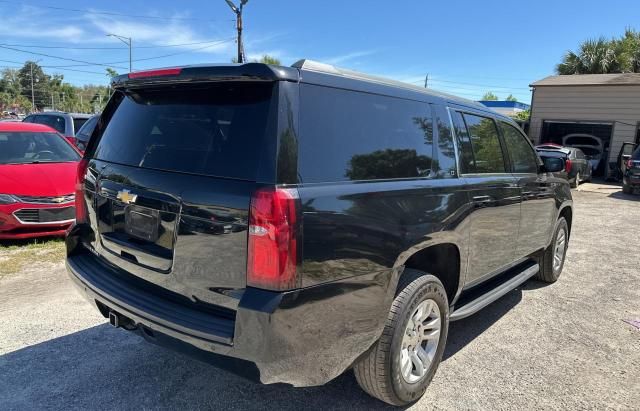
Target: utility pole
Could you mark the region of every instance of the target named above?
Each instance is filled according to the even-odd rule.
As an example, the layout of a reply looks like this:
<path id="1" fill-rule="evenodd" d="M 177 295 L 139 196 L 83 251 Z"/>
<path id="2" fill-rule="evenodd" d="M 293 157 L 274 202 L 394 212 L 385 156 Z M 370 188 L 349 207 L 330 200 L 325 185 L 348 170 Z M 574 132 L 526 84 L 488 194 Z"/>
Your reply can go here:
<path id="1" fill-rule="evenodd" d="M 54 96 L 52 92 L 51 95 L 51 102 L 52 110 L 55 111 L 54 98 Z"/>
<path id="2" fill-rule="evenodd" d="M 38 60 L 35 62 L 32 61 L 30 65 L 31 81 L 31 87 L 32 107 L 32 112 L 35 112 L 35 106 L 34 87 L 33 67 L 34 63 L 35 64 L 41 61 L 42 60 Z"/>
<path id="3" fill-rule="evenodd" d="M 231 9 L 236 15 L 237 37 L 237 59 L 238 63 L 244 63 L 245 61 L 244 51 L 242 39 L 242 32 L 243 28 L 242 21 L 242 14 L 244 5 L 249 1 L 247 0 L 240 0 L 240 4 L 238 8 L 231 0 L 225 0 Z"/>
<path id="4" fill-rule="evenodd" d="M 132 72 L 132 38 L 130 37 L 126 37 L 114 34 L 107 34 L 108 37 L 112 37 L 116 38 L 125 44 L 128 45 L 129 51 L 129 72 Z"/>

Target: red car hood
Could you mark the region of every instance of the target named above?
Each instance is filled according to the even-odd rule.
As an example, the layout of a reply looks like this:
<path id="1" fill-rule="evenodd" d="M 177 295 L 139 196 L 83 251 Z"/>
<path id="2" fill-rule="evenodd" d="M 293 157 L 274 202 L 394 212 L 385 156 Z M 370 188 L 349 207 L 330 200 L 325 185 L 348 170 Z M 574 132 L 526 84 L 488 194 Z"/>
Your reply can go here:
<path id="1" fill-rule="evenodd" d="M 0 165 L 0 193 L 5 194 L 11 194 L 31 196 L 54 196 L 72 194 L 75 190 L 75 179 L 78 162 L 67 162 L 65 163 L 48 163 L 13 165 Z"/>

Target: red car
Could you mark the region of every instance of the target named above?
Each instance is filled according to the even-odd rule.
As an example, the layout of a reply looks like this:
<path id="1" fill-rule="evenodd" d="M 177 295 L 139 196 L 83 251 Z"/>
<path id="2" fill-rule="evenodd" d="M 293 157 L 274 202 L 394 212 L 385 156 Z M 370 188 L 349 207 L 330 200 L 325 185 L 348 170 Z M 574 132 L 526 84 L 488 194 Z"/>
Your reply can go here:
<path id="1" fill-rule="evenodd" d="M 0 122 L 0 239 L 15 239 L 45 236 L 63 236 L 67 228 L 73 223 L 75 216 L 75 180 L 77 167 L 81 157 L 79 153 L 64 137 L 48 126 L 37 124 Z"/>

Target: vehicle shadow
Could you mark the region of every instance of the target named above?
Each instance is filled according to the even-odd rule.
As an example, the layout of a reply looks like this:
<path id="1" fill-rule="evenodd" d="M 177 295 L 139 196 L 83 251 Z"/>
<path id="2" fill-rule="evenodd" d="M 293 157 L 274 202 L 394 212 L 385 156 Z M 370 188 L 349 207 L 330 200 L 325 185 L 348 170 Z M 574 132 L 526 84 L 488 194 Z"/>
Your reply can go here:
<path id="1" fill-rule="evenodd" d="M 3 410 L 45 409 L 203 409 L 392 409 L 370 397 L 359 389 L 352 372 L 348 372 L 322 387 L 295 388 L 285 385 L 261 385 L 189 357 L 148 343 L 139 337 L 104 324 L 31 346 L 0 356 L 0 401 Z"/>
<path id="2" fill-rule="evenodd" d="M 447 345 L 443 357 L 443 362 L 453 356 L 486 330 L 495 323 L 522 300 L 522 288 L 516 288 L 495 302 L 486 307 L 476 314 L 466 318 L 450 323 Z M 529 283 L 525 283 L 525 287 Z"/>
<path id="3" fill-rule="evenodd" d="M 347 372 L 325 386 L 306 388 L 293 388 L 285 384 L 261 385 L 187 356 L 148 343 L 134 334 L 104 324 L 37 344 L 0 356 L 0 400 L 3 410 L 48 408 L 57 409 L 224 409 L 393 409 L 367 395 L 359 388 L 352 372 Z M 517 289 L 483 310 L 481 314 L 451 324 L 444 361 L 454 355 L 498 320 L 522 299 L 522 291 Z"/>
<path id="4" fill-rule="evenodd" d="M 640 194 L 626 194 L 620 191 L 610 194 L 608 197 L 625 200 L 632 201 L 640 201 Z"/>

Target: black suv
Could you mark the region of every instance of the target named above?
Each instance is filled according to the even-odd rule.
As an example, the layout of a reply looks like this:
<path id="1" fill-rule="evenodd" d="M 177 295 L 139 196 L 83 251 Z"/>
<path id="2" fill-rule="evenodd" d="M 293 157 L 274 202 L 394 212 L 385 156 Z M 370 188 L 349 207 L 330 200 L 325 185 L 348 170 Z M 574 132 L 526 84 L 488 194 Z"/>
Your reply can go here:
<path id="1" fill-rule="evenodd" d="M 629 194 L 633 193 L 634 189 L 640 189 L 640 146 L 638 146 L 631 155 L 626 161 L 623 177 L 623 192 Z"/>
<path id="2" fill-rule="evenodd" d="M 568 183 L 549 174 L 560 170 L 545 167 L 527 138 L 512 121 L 476 103 L 416 87 L 304 60 L 290 68 L 257 64 L 182 67 L 133 73 L 114 78 L 112 85 L 115 90 L 97 124 L 79 168 L 77 184 L 77 223 L 67 235 L 67 266 L 72 279 L 112 325 L 136 332 L 151 342 L 194 353 L 205 353 L 262 382 L 309 386 L 325 384 L 351 367 L 364 391 L 388 403 L 403 406 L 421 397 L 434 375 L 443 354 L 449 323 L 473 314 L 532 277 L 548 282 L 556 281 L 562 270 L 572 222 L 572 200 Z"/>

